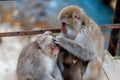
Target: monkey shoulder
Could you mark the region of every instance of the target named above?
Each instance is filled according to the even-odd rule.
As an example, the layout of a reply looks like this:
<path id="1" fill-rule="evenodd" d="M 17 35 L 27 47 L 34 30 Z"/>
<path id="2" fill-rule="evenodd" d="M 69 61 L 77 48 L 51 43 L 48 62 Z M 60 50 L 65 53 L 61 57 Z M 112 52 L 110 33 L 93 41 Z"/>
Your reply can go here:
<path id="1" fill-rule="evenodd" d="M 33 56 L 34 52 L 38 51 L 38 49 L 36 49 L 36 45 L 33 41 L 33 43 L 30 43 L 24 46 L 20 54 L 19 59 L 28 59 Z"/>
<path id="2" fill-rule="evenodd" d="M 43 51 L 42 53 L 42 50 L 38 48 L 38 44 L 36 42 L 30 43 L 24 47 L 21 53 L 19 58 L 18 65 L 22 66 L 27 69 L 29 70 L 31 69 L 26 67 L 33 67 L 40 68 L 47 71 L 47 72 L 51 72 L 52 71 L 55 64 L 54 60 L 53 60 L 48 56 L 46 54 L 45 55 Z M 49 65 L 50 68 L 48 68 Z M 21 65 L 24 64 L 26 65 Z"/>

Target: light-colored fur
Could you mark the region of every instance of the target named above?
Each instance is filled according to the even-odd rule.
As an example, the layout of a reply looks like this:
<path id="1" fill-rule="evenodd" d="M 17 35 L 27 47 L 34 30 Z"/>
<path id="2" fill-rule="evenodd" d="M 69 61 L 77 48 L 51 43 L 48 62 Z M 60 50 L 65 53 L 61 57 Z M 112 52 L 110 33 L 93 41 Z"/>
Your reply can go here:
<path id="1" fill-rule="evenodd" d="M 101 31 L 99 27 L 92 19 L 88 17 L 82 9 L 77 6 L 69 6 L 67 7 L 62 9 L 59 15 L 59 18 L 58 18 L 61 23 L 65 23 L 66 25 L 66 31 L 65 33 L 63 32 L 58 36 L 54 39 L 54 42 L 65 49 L 71 54 L 84 61 L 88 61 L 88 64 L 85 72 L 83 76 L 82 80 L 96 80 L 99 74 L 102 67 L 102 66 L 104 59 L 105 54 L 104 51 L 104 39 Z"/>
<path id="2" fill-rule="evenodd" d="M 17 70 L 18 80 L 63 80 L 61 74 L 61 73 L 56 63 L 56 59 L 55 59 L 57 54 L 59 53 L 59 48 L 53 43 L 52 42 L 52 35 L 46 34 L 46 33 L 42 35 L 41 34 L 40 38 L 24 47 L 21 53 L 18 61 Z"/>

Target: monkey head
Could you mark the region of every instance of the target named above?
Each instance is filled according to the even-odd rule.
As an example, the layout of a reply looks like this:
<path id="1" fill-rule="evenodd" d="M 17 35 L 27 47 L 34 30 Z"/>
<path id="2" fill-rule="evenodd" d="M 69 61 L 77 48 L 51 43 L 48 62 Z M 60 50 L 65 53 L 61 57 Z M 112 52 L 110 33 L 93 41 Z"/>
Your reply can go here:
<path id="1" fill-rule="evenodd" d="M 53 38 L 52 32 L 47 31 L 47 33 L 46 31 L 43 35 L 39 36 L 41 37 L 36 40 L 39 45 L 39 47 L 43 52 L 43 53 L 52 58 L 56 58 L 59 52 L 59 47 L 55 44 L 52 42 L 52 38 Z"/>
<path id="2" fill-rule="evenodd" d="M 76 31 L 78 31 L 82 26 L 83 25 L 84 26 L 85 25 L 87 21 L 87 17 L 85 13 L 82 9 L 77 6 L 69 6 L 64 8 L 63 8 L 59 14 L 58 19 L 59 20 L 61 24 L 61 28 L 63 33 L 66 33 L 68 29 L 66 28 L 68 27 Z"/>

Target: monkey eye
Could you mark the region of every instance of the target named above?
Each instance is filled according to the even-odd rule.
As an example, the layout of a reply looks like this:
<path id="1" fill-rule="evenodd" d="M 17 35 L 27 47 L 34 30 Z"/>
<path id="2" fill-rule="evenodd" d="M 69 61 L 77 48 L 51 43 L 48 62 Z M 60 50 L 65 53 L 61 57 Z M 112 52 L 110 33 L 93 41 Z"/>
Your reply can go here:
<path id="1" fill-rule="evenodd" d="M 68 18 L 71 18 L 72 16 L 73 15 L 69 15 Z"/>
<path id="2" fill-rule="evenodd" d="M 79 17 L 75 16 L 76 19 Z"/>
<path id="3" fill-rule="evenodd" d="M 74 17 L 79 20 L 80 20 L 80 17 L 76 16 Z"/>
<path id="4" fill-rule="evenodd" d="M 83 23 L 82 21 L 82 25 L 85 25 L 84 21 Z"/>

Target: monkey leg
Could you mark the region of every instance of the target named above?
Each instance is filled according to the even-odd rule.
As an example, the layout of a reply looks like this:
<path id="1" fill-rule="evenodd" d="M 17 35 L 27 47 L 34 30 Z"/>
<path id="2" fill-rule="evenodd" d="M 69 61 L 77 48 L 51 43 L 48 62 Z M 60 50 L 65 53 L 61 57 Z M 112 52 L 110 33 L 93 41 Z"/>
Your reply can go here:
<path id="1" fill-rule="evenodd" d="M 97 58 L 89 62 L 87 66 L 86 71 L 83 76 L 82 80 L 96 80 L 99 75 L 100 71 L 102 67 L 102 62 L 100 58 Z"/>
<path id="2" fill-rule="evenodd" d="M 61 72 L 63 72 L 64 68 L 63 61 L 64 53 L 65 51 L 64 50 L 60 50 L 60 53 L 58 54 L 57 61 L 58 66 Z"/>

